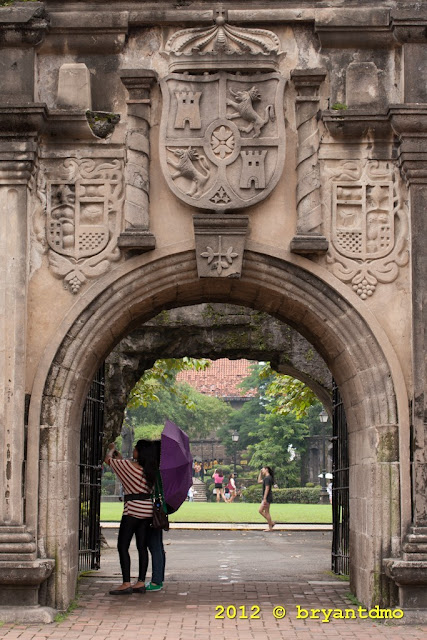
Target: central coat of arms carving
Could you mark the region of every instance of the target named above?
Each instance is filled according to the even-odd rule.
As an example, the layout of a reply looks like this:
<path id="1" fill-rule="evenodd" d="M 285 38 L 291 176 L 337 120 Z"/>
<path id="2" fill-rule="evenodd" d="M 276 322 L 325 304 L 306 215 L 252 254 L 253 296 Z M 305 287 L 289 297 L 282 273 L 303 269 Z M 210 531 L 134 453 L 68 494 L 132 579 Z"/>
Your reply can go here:
<path id="1" fill-rule="evenodd" d="M 207 37 L 202 29 L 189 29 L 174 35 L 170 49 L 178 61 L 171 68 L 185 68 L 183 57 L 188 56 L 187 64 L 193 71 L 171 73 L 161 81 L 163 100 L 160 147 L 160 156 L 163 173 L 171 190 L 181 200 L 200 209 L 223 211 L 234 210 L 253 205 L 264 199 L 276 185 L 282 172 L 285 156 L 285 137 L 283 109 L 284 79 L 275 71 L 269 71 L 267 62 L 262 58 L 263 73 L 258 66 L 255 73 L 233 73 L 233 60 L 241 62 L 242 50 L 253 59 L 249 63 L 260 65 L 259 58 L 277 55 L 278 44 L 274 35 L 257 29 L 255 34 L 223 24 L 221 19 L 217 19 L 217 26 L 210 29 Z M 211 48 L 205 52 L 206 42 Z"/>

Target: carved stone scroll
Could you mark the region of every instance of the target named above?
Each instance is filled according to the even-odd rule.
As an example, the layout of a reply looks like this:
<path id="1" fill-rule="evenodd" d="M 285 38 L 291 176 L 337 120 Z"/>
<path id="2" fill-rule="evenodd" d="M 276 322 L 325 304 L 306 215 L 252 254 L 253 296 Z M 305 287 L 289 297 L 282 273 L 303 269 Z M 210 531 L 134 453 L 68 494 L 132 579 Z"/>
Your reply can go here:
<path id="1" fill-rule="evenodd" d="M 239 278 L 241 274 L 246 233 L 248 224 L 248 216 L 220 216 L 210 217 L 196 214 L 193 218 L 195 232 L 197 268 L 199 278 L 210 278 L 223 277 L 230 278 Z"/>
<path id="2" fill-rule="evenodd" d="M 130 70 L 121 71 L 121 80 L 129 92 L 127 120 L 128 131 L 126 139 L 127 155 L 125 173 L 125 230 L 120 235 L 118 243 L 120 247 L 126 250 L 135 250 L 141 252 L 149 251 L 155 248 L 155 239 L 149 228 L 149 179 L 150 145 L 149 141 L 150 121 L 151 89 L 157 80 L 157 74 L 151 70 Z"/>
<path id="3" fill-rule="evenodd" d="M 291 243 L 291 252 L 303 254 L 324 253 L 328 248 L 328 242 L 322 234 L 322 219 L 320 189 L 320 177 L 318 157 L 319 143 L 318 116 L 320 100 L 319 89 L 326 76 L 326 71 L 317 69 L 304 71 L 294 70 L 291 76 L 298 93 L 296 100 L 296 117 L 298 140 L 297 179 L 297 232 Z"/>

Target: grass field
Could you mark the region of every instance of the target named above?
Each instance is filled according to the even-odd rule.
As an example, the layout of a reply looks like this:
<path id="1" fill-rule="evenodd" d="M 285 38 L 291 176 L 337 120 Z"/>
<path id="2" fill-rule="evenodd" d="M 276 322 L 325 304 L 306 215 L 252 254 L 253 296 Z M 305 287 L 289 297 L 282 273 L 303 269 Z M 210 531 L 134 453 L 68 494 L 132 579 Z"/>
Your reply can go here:
<path id="1" fill-rule="evenodd" d="M 221 503 L 194 503 L 185 502 L 177 512 L 169 516 L 170 522 L 210 522 L 233 523 L 266 523 L 258 512 L 259 505 L 250 503 L 233 503 L 229 504 Z M 332 522 L 332 510 L 330 505 L 286 504 L 273 504 L 271 508 L 271 514 L 274 521 L 278 523 L 313 523 L 328 524 Z M 120 521 L 123 509 L 123 503 L 101 502 L 101 521 L 113 522 Z"/>

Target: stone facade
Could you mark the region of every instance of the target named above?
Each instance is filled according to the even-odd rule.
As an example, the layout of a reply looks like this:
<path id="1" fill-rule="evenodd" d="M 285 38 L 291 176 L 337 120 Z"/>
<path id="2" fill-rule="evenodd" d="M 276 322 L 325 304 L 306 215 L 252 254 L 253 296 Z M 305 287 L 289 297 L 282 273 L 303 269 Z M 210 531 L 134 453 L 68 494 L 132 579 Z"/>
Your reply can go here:
<path id="1" fill-rule="evenodd" d="M 0 109 L 0 265 L 2 313 L 0 387 L 3 398 L 1 413 L 0 593 L 1 619 L 24 617 L 24 608 L 36 619 L 51 615 L 50 607 L 65 609 L 73 597 L 77 578 L 79 425 L 86 393 L 96 369 L 123 337 L 166 309 L 215 302 L 239 305 L 269 314 L 300 332 L 323 358 L 341 390 L 349 426 L 351 538 L 351 589 L 364 604 L 399 604 L 414 615 L 427 609 L 426 390 L 425 331 L 426 300 L 427 90 L 421 78 L 427 62 L 427 12 L 420 2 L 349 0 L 285 2 L 179 3 L 126 0 L 116 3 L 74 1 L 70 7 L 50 0 L 0 7 L 2 91 Z"/>

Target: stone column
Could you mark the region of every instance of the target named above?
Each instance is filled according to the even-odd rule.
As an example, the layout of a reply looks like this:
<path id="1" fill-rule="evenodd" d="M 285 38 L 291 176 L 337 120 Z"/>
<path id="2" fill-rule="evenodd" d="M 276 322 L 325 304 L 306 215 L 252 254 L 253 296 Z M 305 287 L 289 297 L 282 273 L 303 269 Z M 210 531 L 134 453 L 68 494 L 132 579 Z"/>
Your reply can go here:
<path id="1" fill-rule="evenodd" d="M 387 571 L 399 587 L 400 605 L 412 610 L 427 609 L 427 497 L 426 493 L 427 479 L 427 372 L 426 351 L 427 347 L 425 327 L 427 326 L 427 257 L 425 247 L 425 240 L 427 235 L 427 104 L 416 104 L 398 105 L 390 107 L 390 115 L 393 128 L 400 138 L 399 159 L 401 170 L 409 188 L 411 209 L 412 267 L 413 364 L 412 431 L 412 502 L 413 518 L 410 530 L 403 544 L 402 559 L 391 559 L 387 561 Z"/>
<path id="2" fill-rule="evenodd" d="M 0 449 L 3 460 L 0 466 L 0 488 L 2 498 L 0 502 L 0 620 L 30 620 L 51 621 L 51 612 L 37 606 L 39 585 L 52 573 L 54 560 L 38 559 L 34 531 L 27 530 L 24 515 L 25 441 L 25 391 L 26 351 L 28 246 L 27 193 L 36 154 L 36 135 L 46 115 L 45 106 L 30 103 L 24 106 L 0 107 L 0 323 Z"/>
<path id="3" fill-rule="evenodd" d="M 127 102 L 127 119 L 125 189 L 125 229 L 119 238 L 118 244 L 122 249 L 143 252 L 155 249 L 155 239 L 149 228 L 149 180 L 150 146 L 149 138 L 150 130 L 150 122 L 151 88 L 157 81 L 156 71 L 140 69 L 136 70 L 129 69 L 120 71 L 121 79 L 127 90 L 129 95 Z"/>
<path id="4" fill-rule="evenodd" d="M 322 234 L 322 218 L 320 188 L 320 173 L 318 155 L 320 142 L 318 124 L 320 104 L 319 89 L 326 76 L 326 71 L 319 69 L 312 70 L 295 70 L 290 74 L 298 94 L 296 101 L 296 118 L 298 141 L 297 174 L 297 227 L 296 234 L 291 242 L 291 251 L 300 254 L 316 254 L 325 253 L 328 248 L 328 242 Z"/>

